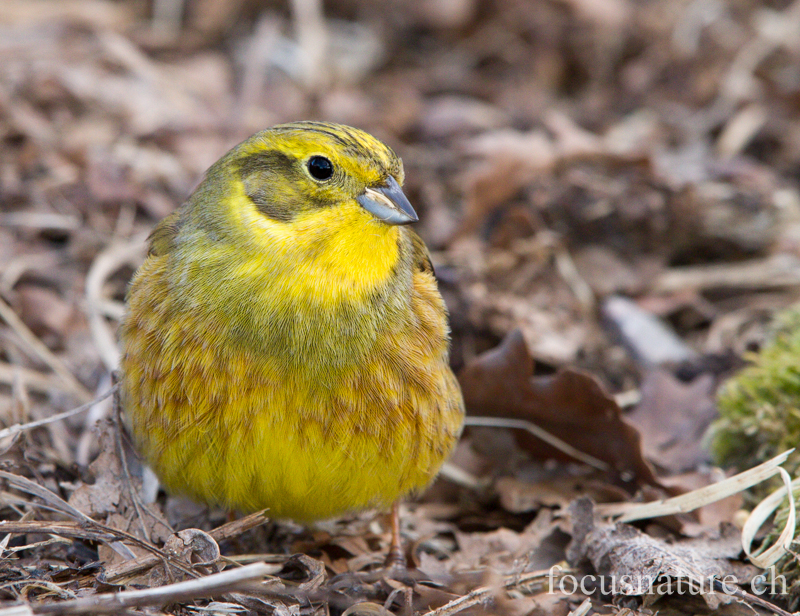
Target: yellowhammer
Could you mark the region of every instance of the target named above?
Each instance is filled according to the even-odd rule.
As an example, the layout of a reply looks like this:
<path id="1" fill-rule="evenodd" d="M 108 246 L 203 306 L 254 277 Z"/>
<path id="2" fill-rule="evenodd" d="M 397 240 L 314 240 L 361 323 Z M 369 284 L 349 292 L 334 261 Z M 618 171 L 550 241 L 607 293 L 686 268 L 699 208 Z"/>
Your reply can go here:
<path id="1" fill-rule="evenodd" d="M 330 123 L 300 122 L 270 128 L 241 143 L 213 165 L 188 201 L 152 231 L 149 255 L 132 280 L 122 330 L 121 403 L 136 446 L 169 491 L 244 512 L 268 507 L 270 517 L 310 521 L 370 507 L 383 507 L 429 483 L 455 445 L 462 426 L 463 404 L 457 381 L 449 367 L 446 312 L 423 241 L 405 225 L 418 219 L 400 187 L 403 181 L 403 164 L 390 148 L 361 130 Z"/>

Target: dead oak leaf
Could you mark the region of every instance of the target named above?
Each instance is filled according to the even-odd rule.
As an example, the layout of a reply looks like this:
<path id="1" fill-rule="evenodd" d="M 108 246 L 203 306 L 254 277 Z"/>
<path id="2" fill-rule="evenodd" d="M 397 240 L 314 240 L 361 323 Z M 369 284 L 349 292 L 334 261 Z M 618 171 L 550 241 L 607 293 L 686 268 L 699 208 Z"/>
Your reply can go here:
<path id="1" fill-rule="evenodd" d="M 533 377 L 533 361 L 520 330 L 512 330 L 499 346 L 477 357 L 460 372 L 459 379 L 469 415 L 521 419 L 531 422 L 575 448 L 605 462 L 610 466 L 616 482 L 630 490 L 644 484 L 659 485 L 653 472 L 642 456 L 639 433 L 623 420 L 620 408 L 591 375 L 565 368 L 553 376 Z M 570 459 L 564 453 L 526 432 L 517 431 L 517 441 L 528 454 L 537 459 Z"/>
<path id="2" fill-rule="evenodd" d="M 702 440 L 711 422 L 718 415 L 713 395 L 715 389 L 714 378 L 708 374 L 703 374 L 690 383 L 683 383 L 664 370 L 655 368 L 646 375 L 641 387 L 641 402 L 628 417 L 641 433 L 644 453 L 651 462 L 672 474 L 691 471 L 708 461 L 709 456 L 702 446 Z"/>

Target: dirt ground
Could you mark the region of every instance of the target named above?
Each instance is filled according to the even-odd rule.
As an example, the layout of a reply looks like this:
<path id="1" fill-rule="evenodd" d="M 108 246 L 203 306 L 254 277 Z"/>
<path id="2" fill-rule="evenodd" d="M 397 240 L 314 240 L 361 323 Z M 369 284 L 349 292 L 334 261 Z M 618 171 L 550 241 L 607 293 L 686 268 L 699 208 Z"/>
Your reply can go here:
<path id="1" fill-rule="evenodd" d="M 713 465 L 705 433 L 717 414 L 716 391 L 768 340 L 772 316 L 800 300 L 800 2 L 777 0 L 299 0 L 4 0 L 0 5 L 0 428 L 0 615 L 61 614 L 505 614 L 514 615 L 777 613 L 797 608 L 798 590 L 760 592 L 759 567 L 742 552 L 742 525 L 755 501 L 736 493 L 693 512 L 619 521 L 639 503 L 669 498 L 719 481 L 733 472 Z M 402 506 L 402 524 L 409 570 L 393 577 L 381 568 L 390 541 L 386 519 L 372 511 L 308 528 L 259 516 L 237 518 L 159 492 L 154 502 L 138 492 L 152 486 L 116 427 L 111 396 L 57 422 L 42 421 L 90 402 L 110 389 L 119 354 L 116 337 L 127 282 L 143 258 L 148 231 L 187 198 L 207 167 L 242 139 L 271 125 L 299 119 L 331 120 L 363 128 L 392 146 L 405 162 L 406 193 L 421 217 L 416 228 L 427 243 L 452 323 L 452 357 L 472 420 L 451 460 L 428 492 Z M 727 577 L 736 591 L 682 592 L 676 583 Z M 674 586 L 612 585 L 626 575 Z"/>

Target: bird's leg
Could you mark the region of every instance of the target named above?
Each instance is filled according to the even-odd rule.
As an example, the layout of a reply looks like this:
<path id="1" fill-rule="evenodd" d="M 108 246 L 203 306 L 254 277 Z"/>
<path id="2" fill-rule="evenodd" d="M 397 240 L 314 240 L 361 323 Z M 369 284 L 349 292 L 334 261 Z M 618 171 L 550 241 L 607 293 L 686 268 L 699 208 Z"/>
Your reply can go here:
<path id="1" fill-rule="evenodd" d="M 391 516 L 391 541 L 389 551 L 385 563 L 386 568 L 406 568 L 406 560 L 404 554 L 400 532 L 399 501 L 395 501 L 392 507 Z"/>
<path id="2" fill-rule="evenodd" d="M 408 570 L 400 534 L 399 502 L 395 502 L 388 517 L 391 521 L 391 540 L 388 553 L 381 568 L 351 573 L 364 582 L 373 583 L 389 579 L 400 583 L 409 588 L 413 588 L 420 575 L 419 572 Z"/>

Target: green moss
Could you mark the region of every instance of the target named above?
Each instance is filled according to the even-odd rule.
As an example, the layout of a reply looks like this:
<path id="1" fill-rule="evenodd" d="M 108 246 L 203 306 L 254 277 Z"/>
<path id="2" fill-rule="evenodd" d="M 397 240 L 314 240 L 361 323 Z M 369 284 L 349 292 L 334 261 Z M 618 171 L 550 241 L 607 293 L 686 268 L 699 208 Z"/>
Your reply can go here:
<path id="1" fill-rule="evenodd" d="M 719 419 L 712 425 L 710 433 L 710 449 L 716 463 L 723 466 L 746 470 L 800 444 L 800 304 L 779 314 L 775 319 L 771 340 L 757 353 L 747 358 L 753 363 L 722 386 L 718 394 Z M 800 455 L 794 453 L 784 466 L 791 475 L 796 476 L 800 461 Z"/>

